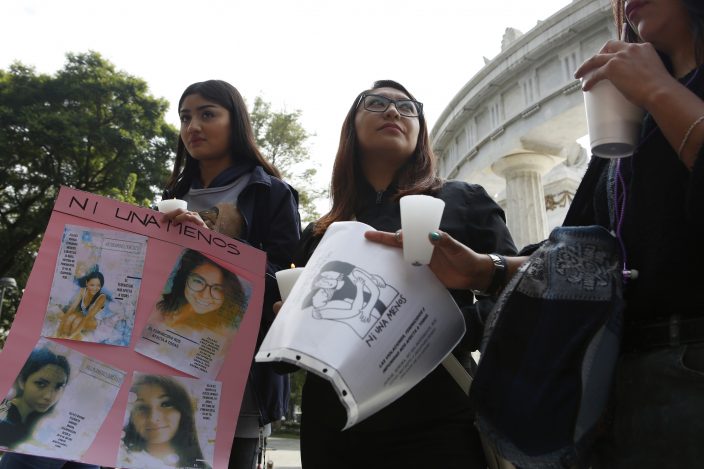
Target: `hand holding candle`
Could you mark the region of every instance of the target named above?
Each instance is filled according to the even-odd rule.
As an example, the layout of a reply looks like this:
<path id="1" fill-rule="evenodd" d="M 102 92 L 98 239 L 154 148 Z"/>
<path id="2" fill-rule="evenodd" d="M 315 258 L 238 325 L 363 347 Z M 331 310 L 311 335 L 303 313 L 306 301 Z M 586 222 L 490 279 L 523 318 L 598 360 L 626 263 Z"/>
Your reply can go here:
<path id="1" fill-rule="evenodd" d="M 445 204 L 443 200 L 425 195 L 408 195 L 400 199 L 401 222 L 403 233 L 403 247 L 404 259 L 413 265 L 429 265 L 434 247 L 428 239 L 429 232 L 438 230 Z"/>
<path id="2" fill-rule="evenodd" d="M 164 213 L 168 213 L 180 208 L 187 211 L 187 202 L 184 200 L 178 199 L 172 198 L 174 199 L 164 199 L 159 201 L 157 205 L 159 212 Z"/>
<path id="3" fill-rule="evenodd" d="M 291 268 L 278 271 L 275 275 L 278 283 L 279 289 L 281 295 L 282 301 L 285 301 L 287 297 L 290 293 L 294 285 L 301 274 L 303 272 L 304 268 L 297 267 L 293 264 L 291 264 Z"/>
<path id="4" fill-rule="evenodd" d="M 605 78 L 593 85 L 589 91 L 584 92 L 584 98 L 590 144 L 592 154 L 604 158 L 619 158 L 631 156 L 636 148 L 640 136 L 640 132 L 645 110 L 630 102 L 616 87 L 609 79 Z M 630 26 L 626 23 L 622 24 L 620 42 L 625 40 L 624 34 Z M 588 80 L 592 73 L 583 76 L 583 80 Z"/>

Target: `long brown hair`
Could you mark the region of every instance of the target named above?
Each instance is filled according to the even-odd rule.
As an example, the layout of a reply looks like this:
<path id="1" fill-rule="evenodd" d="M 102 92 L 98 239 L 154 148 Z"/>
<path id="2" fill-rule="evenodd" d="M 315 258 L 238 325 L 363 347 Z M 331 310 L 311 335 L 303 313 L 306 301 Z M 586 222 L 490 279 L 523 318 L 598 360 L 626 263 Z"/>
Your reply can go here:
<path id="1" fill-rule="evenodd" d="M 159 375 L 144 375 L 137 376 L 129 392 L 137 394 L 141 386 L 158 386 L 167 397 L 168 401 L 180 414 L 177 430 L 169 443 L 174 451 L 178 456 L 178 467 L 201 468 L 206 468 L 210 467 L 204 460 L 197 433 L 195 413 L 188 391 L 182 385 L 172 377 Z M 148 442 L 139 432 L 133 422 L 133 415 L 131 414 L 127 423 L 123 429 L 122 441 L 129 452 L 147 451 Z"/>
<path id="2" fill-rule="evenodd" d="M 704 5 L 701 0 L 679 0 L 683 4 L 689 15 L 690 21 L 690 28 L 695 44 L 695 59 L 698 66 L 704 64 Z M 612 8 L 618 34 L 619 37 L 623 37 L 625 42 L 634 43 L 642 42 L 637 33 L 626 20 L 625 9 L 624 4 L 626 0 L 612 0 Z M 622 30 L 626 24 L 626 31 Z"/>
<path id="3" fill-rule="evenodd" d="M 411 99 L 416 99 L 403 85 L 391 80 L 375 81 L 371 88 L 358 94 L 348 112 L 342 126 L 339 144 L 334 164 L 330 188 L 332 203 L 332 209 L 317 221 L 314 232 L 317 236 L 323 233 L 332 222 L 349 220 L 354 216 L 359 202 L 360 188 L 364 180 L 361 166 L 355 124 L 355 116 L 363 94 L 379 88 L 392 88 L 403 92 Z M 399 170 L 396 176 L 397 191 L 393 196 L 397 199 L 408 194 L 431 194 L 437 191 L 442 183 L 436 172 L 436 158 L 431 148 L 426 122 L 422 112 L 419 116 L 419 135 L 414 153 Z"/>
<path id="4" fill-rule="evenodd" d="M 231 131 L 230 140 L 232 157 L 244 159 L 262 167 L 267 173 L 280 179 L 281 175 L 277 169 L 263 157 L 256 144 L 249 116 L 243 98 L 235 87 L 223 80 L 210 80 L 202 82 L 197 82 L 187 87 L 179 101 L 178 110 L 186 97 L 195 94 L 199 94 L 205 99 L 224 107 L 229 111 Z M 187 193 L 193 180 L 201 175 L 198 163 L 188 152 L 179 133 L 175 163 L 166 189 L 169 197 L 180 197 Z"/>

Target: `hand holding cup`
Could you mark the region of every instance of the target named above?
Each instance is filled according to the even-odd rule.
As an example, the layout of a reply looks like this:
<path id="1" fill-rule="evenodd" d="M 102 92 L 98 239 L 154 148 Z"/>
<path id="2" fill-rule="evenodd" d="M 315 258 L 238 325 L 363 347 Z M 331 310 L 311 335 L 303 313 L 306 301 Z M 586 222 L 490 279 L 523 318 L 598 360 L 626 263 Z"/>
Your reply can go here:
<path id="1" fill-rule="evenodd" d="M 620 158 L 630 156 L 634 151 L 639 139 L 641 124 L 645 111 L 641 108 L 633 104 L 606 78 L 597 83 L 588 91 L 584 91 L 584 97 L 591 151 L 594 155 L 604 158 Z"/>

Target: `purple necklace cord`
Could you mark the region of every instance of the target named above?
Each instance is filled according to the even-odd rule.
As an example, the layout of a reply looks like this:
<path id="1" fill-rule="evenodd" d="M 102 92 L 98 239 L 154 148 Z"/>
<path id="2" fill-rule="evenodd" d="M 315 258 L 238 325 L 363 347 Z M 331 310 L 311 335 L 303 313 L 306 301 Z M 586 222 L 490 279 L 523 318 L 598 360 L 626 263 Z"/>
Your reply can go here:
<path id="1" fill-rule="evenodd" d="M 614 218 L 615 232 L 620 248 L 622 256 L 622 272 L 623 282 L 627 283 L 632 276 L 627 266 L 627 254 L 624 241 L 621 233 L 625 211 L 626 201 L 626 185 L 621 170 L 621 159 L 616 160 L 616 166 L 613 189 L 614 211 Z"/>
<path id="2" fill-rule="evenodd" d="M 627 260 L 627 253 L 624 241 L 621 233 L 625 211 L 627 194 L 626 184 L 621 171 L 621 159 L 617 159 L 616 164 L 613 189 L 614 211 L 614 218 L 615 232 L 622 254 L 622 274 L 624 283 L 626 283 L 632 278 L 636 277 L 632 275 L 632 271 L 628 269 Z M 699 73 L 700 67 L 697 67 L 693 75 L 687 81 L 683 86 L 688 87 L 693 82 Z M 641 141 L 645 141 L 658 127 L 654 127 Z M 618 193 L 620 188 L 621 194 Z"/>

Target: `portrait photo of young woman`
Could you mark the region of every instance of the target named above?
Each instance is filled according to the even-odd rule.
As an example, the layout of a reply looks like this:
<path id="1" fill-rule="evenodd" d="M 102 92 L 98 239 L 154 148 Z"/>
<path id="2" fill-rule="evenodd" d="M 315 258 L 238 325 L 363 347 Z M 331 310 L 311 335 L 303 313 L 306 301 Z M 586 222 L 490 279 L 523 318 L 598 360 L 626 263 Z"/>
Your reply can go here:
<path id="1" fill-rule="evenodd" d="M 123 431 L 119 461 L 120 467 L 139 468 L 196 468 L 201 469 L 210 468 L 210 464 L 205 460 L 198 437 L 194 399 L 184 385 L 175 378 L 159 375 L 137 374 L 130 390 L 130 402 Z"/>

